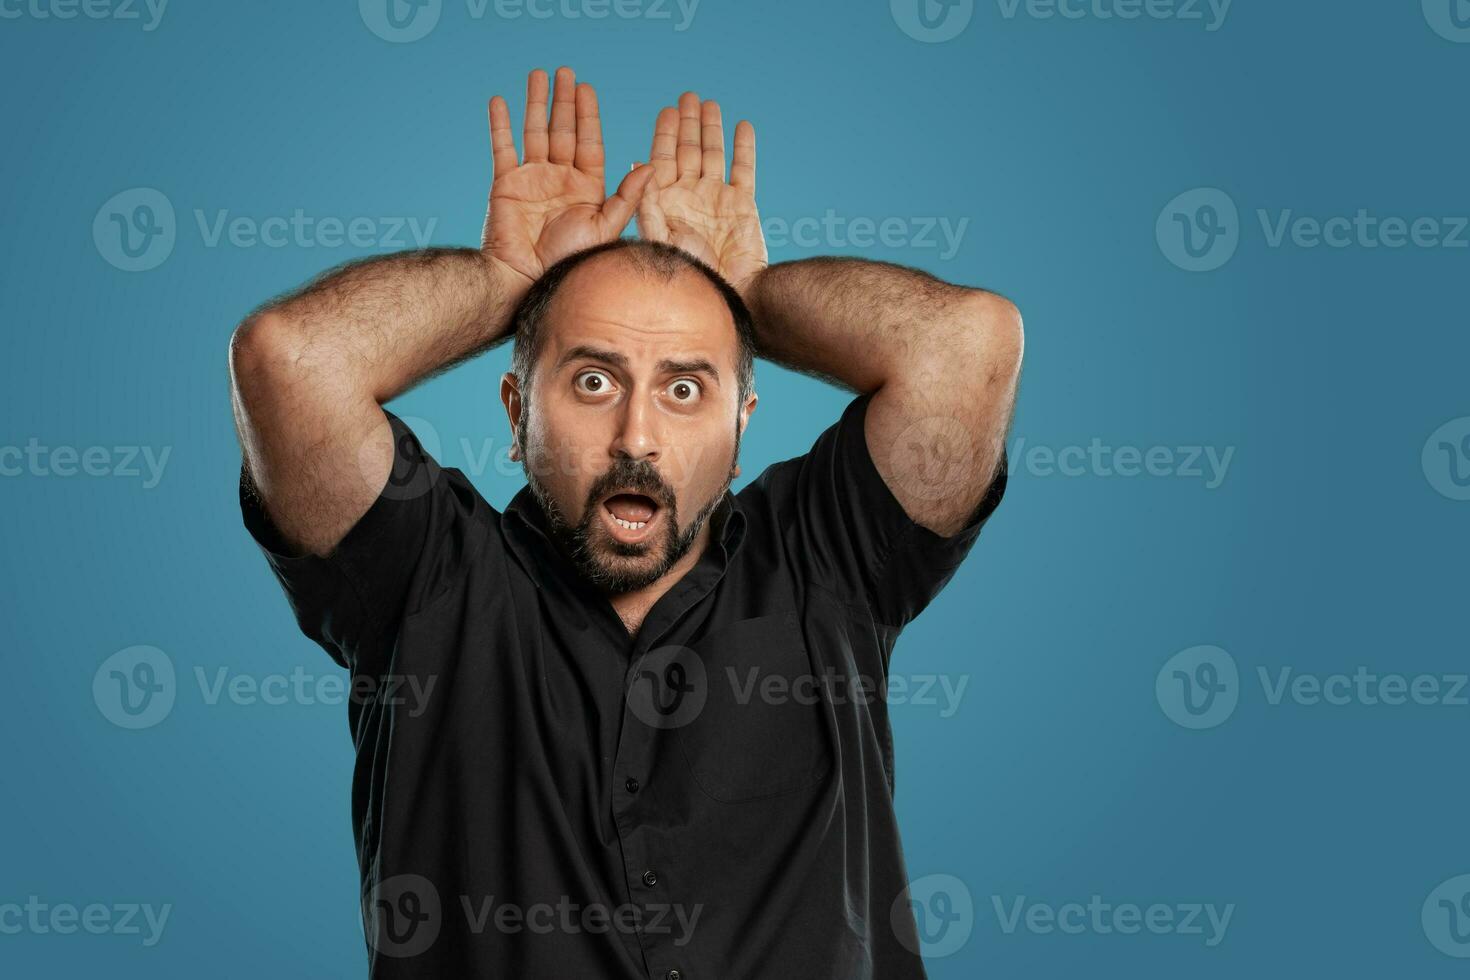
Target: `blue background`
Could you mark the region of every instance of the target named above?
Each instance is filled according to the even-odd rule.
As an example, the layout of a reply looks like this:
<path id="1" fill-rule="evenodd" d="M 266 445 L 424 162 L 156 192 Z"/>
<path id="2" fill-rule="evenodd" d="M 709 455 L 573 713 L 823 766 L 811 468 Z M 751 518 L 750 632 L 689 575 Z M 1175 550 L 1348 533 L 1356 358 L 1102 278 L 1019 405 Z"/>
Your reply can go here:
<path id="1" fill-rule="evenodd" d="M 6 0 L 0 33 L 4 197 L 0 446 L 143 446 L 171 452 L 161 481 L 21 472 L 0 477 L 5 698 L 0 902 L 172 904 L 160 943 L 125 935 L 0 934 L 0 975 L 360 977 L 364 963 L 348 805 L 351 748 L 342 705 L 206 703 L 194 671 L 252 676 L 337 671 L 295 628 L 279 589 L 240 524 L 225 364 L 228 335 L 247 310 L 333 264 L 395 246 L 209 246 L 195 215 L 433 218 L 435 244 L 477 243 L 490 168 L 483 103 L 503 92 L 518 123 L 526 70 L 569 63 L 600 91 L 611 174 L 645 155 L 655 111 L 689 87 L 758 125 L 762 216 L 968 220 L 957 255 L 922 245 L 775 244 L 773 261 L 833 252 L 887 259 L 1008 294 L 1026 314 L 1027 360 L 1012 439 L 1054 449 L 1086 445 L 1234 448 L 1226 479 L 1060 473 L 1015 456 L 1009 496 L 951 587 L 900 640 L 895 671 L 968 684 L 956 712 L 914 702 L 894 706 L 899 810 L 910 874 L 957 876 L 975 912 L 957 952 L 929 960 L 931 976 L 1456 976 L 1466 964 L 1435 949 L 1419 914 L 1437 884 L 1467 871 L 1466 706 L 1270 703 L 1256 672 L 1452 674 L 1466 671 L 1464 549 L 1470 504 L 1437 491 L 1420 453 L 1434 429 L 1469 414 L 1466 248 L 1270 245 L 1256 212 L 1416 218 L 1470 213 L 1463 105 L 1470 47 L 1436 33 L 1418 3 L 1236 2 L 1217 31 L 1198 20 L 1039 17 L 984 0 L 954 39 L 928 44 L 906 34 L 885 0 L 821 4 L 703 0 L 685 31 L 673 19 L 472 16 L 464 0 L 444 0 L 439 23 L 420 41 L 393 44 L 370 31 L 354 2 L 172 2 L 153 31 L 137 20 L 56 19 Z M 520 485 L 518 472 L 469 465 L 460 443 L 503 449 L 508 434 L 495 391 L 505 348 L 409 393 L 392 407 L 433 427 L 445 464 L 464 468 L 497 507 Z M 993 904 L 1087 902 L 1094 893 L 1110 902 L 1235 904 L 1223 942 L 1200 936 L 1006 931 Z M 762 363 L 744 472 L 802 452 L 846 403 L 844 394 Z M 177 704 L 160 724 L 134 732 L 113 725 L 92 695 L 93 676 L 112 653 L 140 644 L 158 647 L 178 670 Z M 1221 725 L 1193 731 L 1171 721 L 1154 688 L 1168 658 L 1202 643 L 1222 646 L 1239 666 L 1238 707 Z M 1195 187 L 1220 188 L 1239 207 L 1238 251 L 1217 270 L 1184 272 L 1154 230 L 1166 202 Z M 175 248 L 155 269 L 122 272 L 93 238 L 93 220 L 113 195 L 139 186 L 159 190 L 177 212 Z"/>

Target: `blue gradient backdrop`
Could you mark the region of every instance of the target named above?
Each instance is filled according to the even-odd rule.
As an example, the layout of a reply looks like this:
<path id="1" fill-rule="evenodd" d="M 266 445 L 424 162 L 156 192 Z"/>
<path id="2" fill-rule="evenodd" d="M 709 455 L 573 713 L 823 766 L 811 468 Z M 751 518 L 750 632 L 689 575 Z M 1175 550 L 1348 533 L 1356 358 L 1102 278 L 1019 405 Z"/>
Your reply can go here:
<path id="1" fill-rule="evenodd" d="M 951 908 L 972 910 L 929 952 L 932 977 L 1461 976 L 1470 953 L 1467 834 L 1466 693 L 1451 690 L 1466 670 L 1467 277 L 1464 88 L 1470 69 L 1466 0 L 1360 4 L 1239 0 L 1221 17 L 1204 4 L 1031 6 L 994 0 L 925 9 L 947 41 L 927 41 L 913 1 L 807 4 L 702 0 L 690 16 L 668 0 L 564 0 L 538 7 L 442 0 L 432 31 L 410 43 L 387 41 L 383 2 L 170 2 L 159 17 L 125 0 L 0 0 L 3 369 L 0 374 L 0 574 L 6 697 L 0 843 L 0 976 L 357 977 L 364 963 L 348 805 L 351 750 L 344 707 L 294 695 L 277 705 L 208 695 L 197 679 L 334 676 L 328 658 L 303 638 L 239 519 L 224 355 L 230 330 L 252 306 L 340 261 L 415 244 L 391 219 L 414 218 L 436 245 L 477 242 L 489 172 L 484 100 L 506 93 L 518 124 L 525 71 L 568 63 L 600 90 L 611 172 L 644 155 L 656 110 L 690 87 L 759 128 L 759 199 L 776 261 L 832 252 L 887 259 L 1007 293 L 1026 314 L 1027 352 L 1007 500 L 949 589 L 901 639 L 894 669 L 914 684 L 894 712 L 899 812 L 912 876 L 950 875 Z M 521 483 L 493 458 L 507 439 L 496 390 L 503 348 L 397 401 L 499 507 Z M 804 451 L 846 402 L 845 395 L 763 363 L 745 473 Z M 127 731 L 92 688 L 104 660 L 137 644 L 158 648 L 176 671 L 173 709 L 154 726 Z M 1232 909 L 1227 930 L 1122 932 L 1063 906 L 1103 903 Z M 1322 680 L 1360 670 L 1438 685 L 1428 703 L 1382 704 L 1371 683 L 1332 705 L 1273 689 L 1284 670 Z M 1188 715 L 1169 658 L 1208 643 L 1239 670 L 1214 715 Z M 291 216 L 368 221 L 357 245 L 288 230 L 280 248 L 214 230 L 224 221 Z M 1436 222 L 1396 248 L 1359 225 L 1322 245 L 1296 219 L 1355 215 Z M 143 187 L 174 210 L 173 232 L 128 259 L 115 223 L 132 221 Z M 49 908 L 104 903 L 112 929 L 68 934 L 21 909 L 34 897 Z M 127 902 L 171 907 L 159 941 L 115 928 Z M 1154 452 L 1153 472 L 1119 475 L 1118 447 Z M 1190 446 L 1230 455 L 1221 480 Z M 1183 233 L 1214 269 L 1189 272 Z M 928 676 L 963 692 L 913 697 Z M 93 473 L 64 476 L 92 446 Z M 1046 928 L 1047 908 L 1073 926 Z"/>

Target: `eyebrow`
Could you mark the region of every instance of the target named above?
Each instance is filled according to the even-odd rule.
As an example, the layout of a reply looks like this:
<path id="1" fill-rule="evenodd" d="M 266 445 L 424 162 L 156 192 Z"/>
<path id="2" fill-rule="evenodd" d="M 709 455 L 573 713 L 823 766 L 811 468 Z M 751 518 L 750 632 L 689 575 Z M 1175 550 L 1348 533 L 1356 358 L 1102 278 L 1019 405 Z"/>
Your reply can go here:
<path id="1" fill-rule="evenodd" d="M 717 384 L 720 380 L 720 373 L 711 362 L 703 358 L 694 358 L 686 360 L 676 360 L 664 359 L 659 362 L 658 369 L 660 373 L 676 374 L 684 374 L 703 373 L 711 377 Z"/>
<path id="2" fill-rule="evenodd" d="M 598 361 L 625 369 L 630 365 L 627 356 L 619 352 L 593 347 L 589 345 L 577 345 L 567 350 L 558 361 L 558 369 L 576 360 L 591 360 Z M 706 358 L 692 358 L 683 360 L 663 359 L 658 364 L 658 371 L 665 374 L 684 373 L 703 373 L 712 378 L 716 383 L 720 383 L 720 374 L 717 368 Z"/>
<path id="3" fill-rule="evenodd" d="M 627 368 L 628 360 L 626 356 L 618 352 L 596 348 L 588 345 L 577 345 L 566 351 L 559 360 L 557 366 L 559 368 L 573 361 L 583 359 L 600 361 L 622 368 Z"/>

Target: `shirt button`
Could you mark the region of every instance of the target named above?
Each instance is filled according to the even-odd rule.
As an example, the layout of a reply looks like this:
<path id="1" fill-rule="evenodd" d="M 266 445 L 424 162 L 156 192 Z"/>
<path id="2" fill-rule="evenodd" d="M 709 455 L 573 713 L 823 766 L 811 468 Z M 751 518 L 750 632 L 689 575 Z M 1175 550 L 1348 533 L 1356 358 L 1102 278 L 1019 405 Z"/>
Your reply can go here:
<path id="1" fill-rule="evenodd" d="M 658 881 L 658 876 L 653 870 L 643 872 L 642 879 L 645 885 L 651 887 L 655 886 Z"/>
<path id="2" fill-rule="evenodd" d="M 676 969 L 672 969 L 667 972 L 666 976 L 666 980 L 682 980 L 682 975 L 680 971 Z"/>
<path id="3" fill-rule="evenodd" d="M 629 794 L 636 794 L 640 788 L 640 782 L 635 778 L 629 777 L 625 782 L 625 788 Z"/>

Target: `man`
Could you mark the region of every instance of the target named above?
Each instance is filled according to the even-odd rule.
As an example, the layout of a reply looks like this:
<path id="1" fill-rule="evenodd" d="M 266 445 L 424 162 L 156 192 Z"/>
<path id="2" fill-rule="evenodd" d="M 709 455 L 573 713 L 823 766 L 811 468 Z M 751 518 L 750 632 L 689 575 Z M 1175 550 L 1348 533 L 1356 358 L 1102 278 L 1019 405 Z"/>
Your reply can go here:
<path id="1" fill-rule="evenodd" d="M 357 752 L 352 804 L 372 976 L 643 978 L 903 978 L 923 976 L 893 808 L 892 746 L 881 686 L 896 636 L 950 578 L 1005 489 L 1003 446 L 1021 362 L 1021 320 L 1005 299 L 886 264 L 822 258 L 768 266 L 754 199 L 754 128 L 739 123 L 727 181 L 720 108 L 689 93 L 658 115 L 649 163 L 635 167 L 607 199 L 596 95 L 563 67 L 551 87 L 544 71 L 530 74 L 520 161 L 503 98 L 488 105 L 495 171 L 481 250 L 433 249 L 354 263 L 257 312 L 236 331 L 231 348 L 232 397 L 244 454 L 241 506 L 306 632 L 353 673 L 350 719 Z M 382 405 L 417 382 L 514 335 L 514 359 L 500 392 L 529 486 L 498 514 L 457 471 L 442 469 Z M 844 384 L 859 395 L 805 456 L 775 465 L 734 496 L 739 441 L 755 410 L 751 353 Z M 636 210 L 644 241 L 619 240 Z"/>

